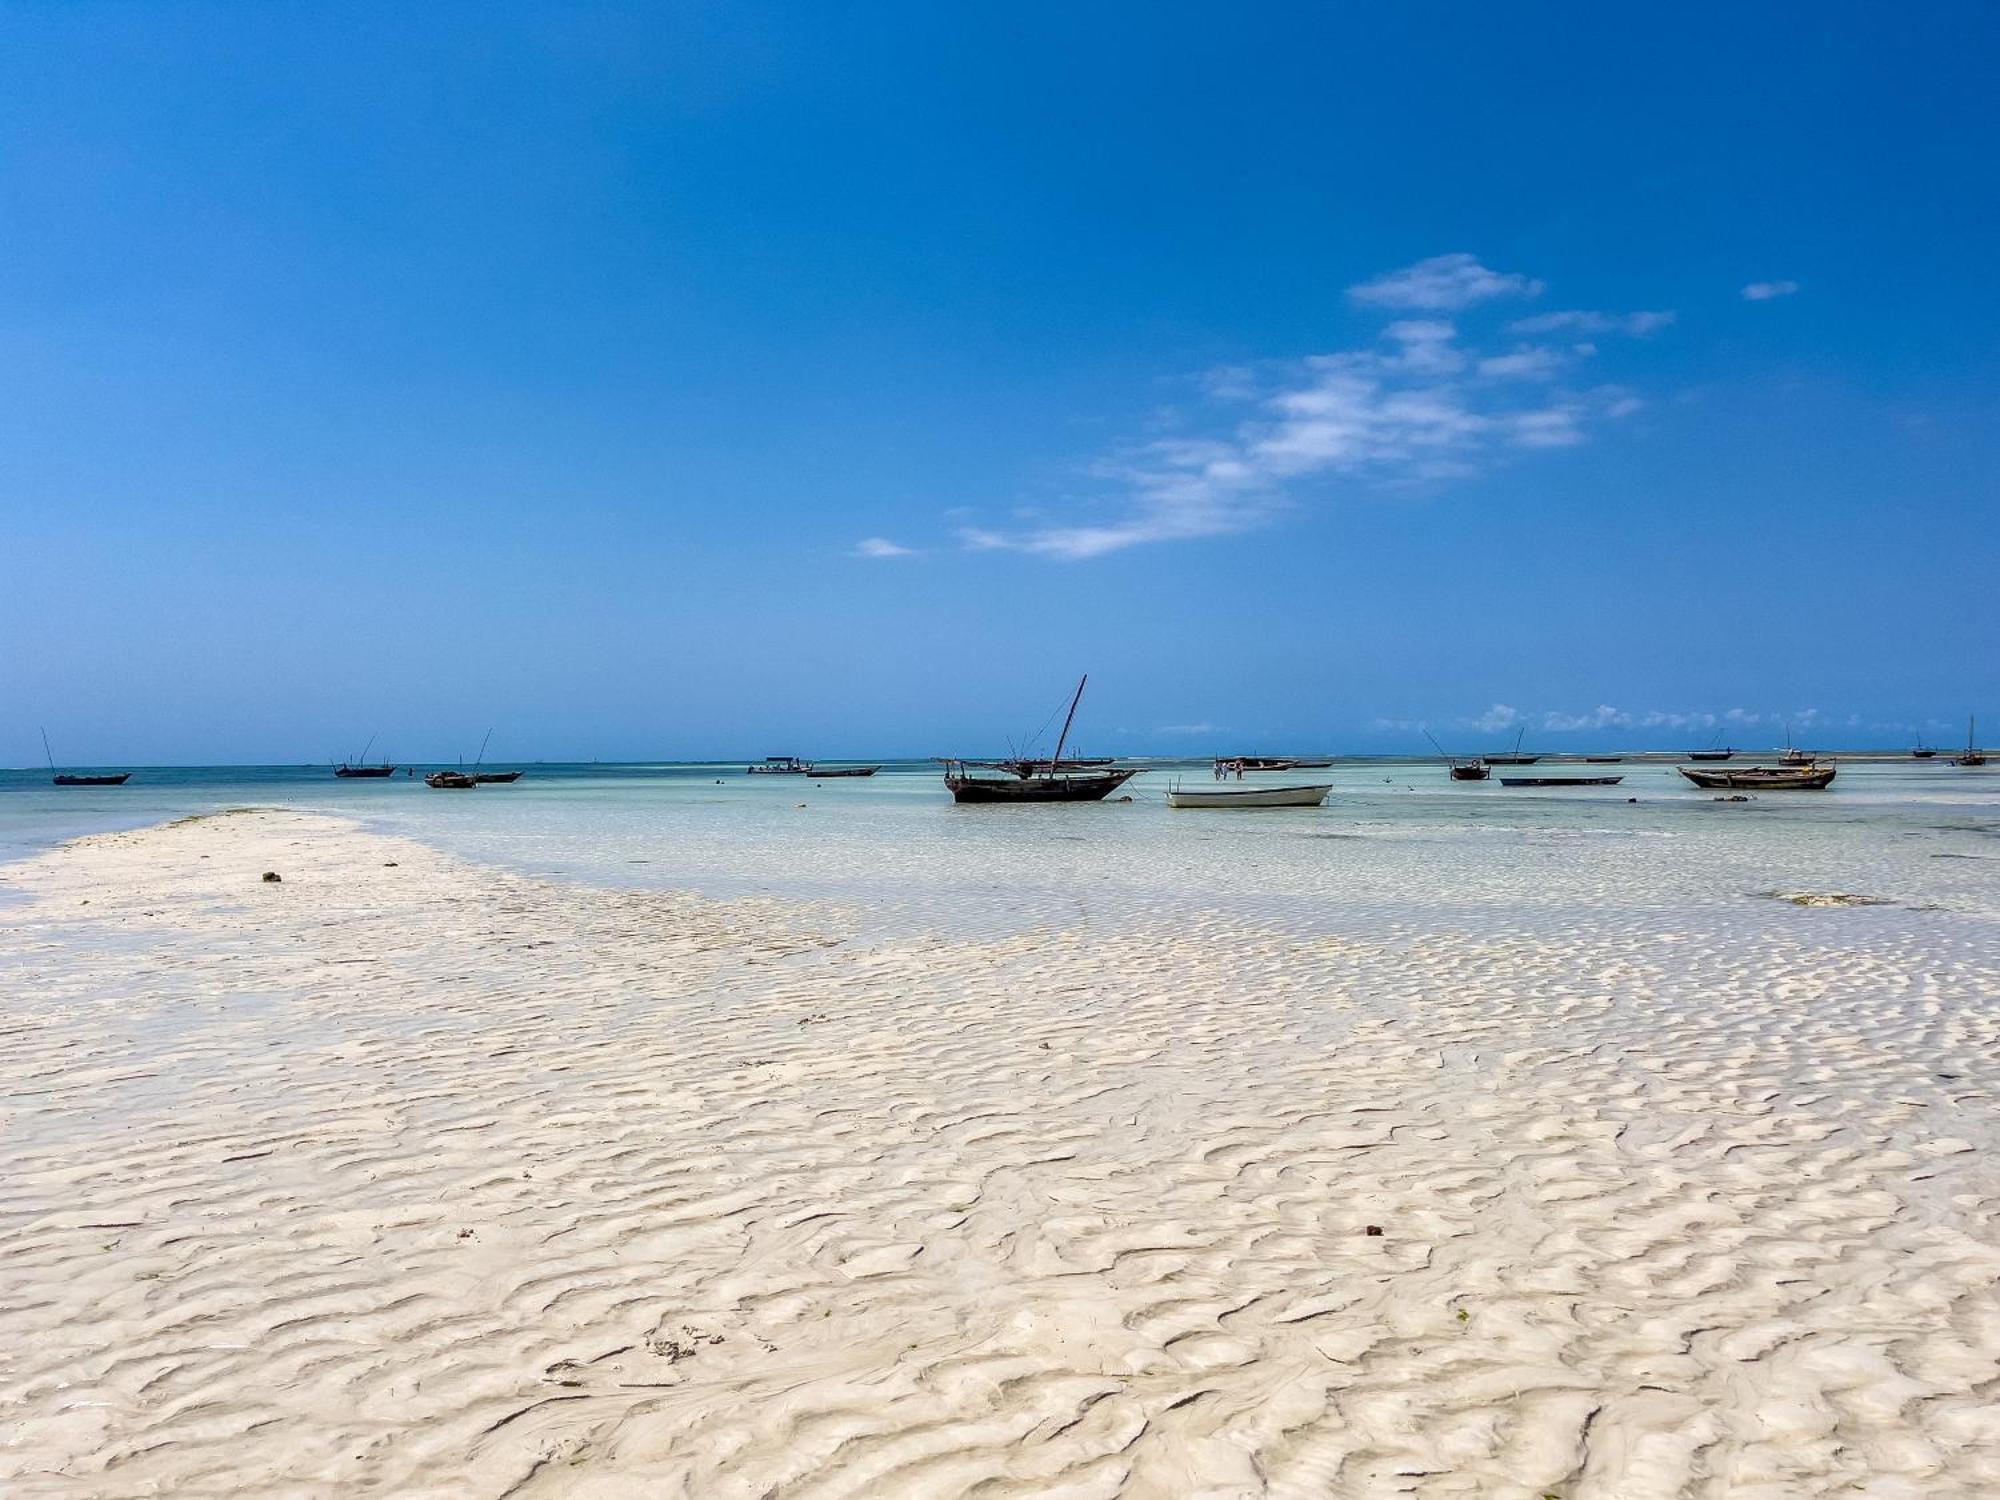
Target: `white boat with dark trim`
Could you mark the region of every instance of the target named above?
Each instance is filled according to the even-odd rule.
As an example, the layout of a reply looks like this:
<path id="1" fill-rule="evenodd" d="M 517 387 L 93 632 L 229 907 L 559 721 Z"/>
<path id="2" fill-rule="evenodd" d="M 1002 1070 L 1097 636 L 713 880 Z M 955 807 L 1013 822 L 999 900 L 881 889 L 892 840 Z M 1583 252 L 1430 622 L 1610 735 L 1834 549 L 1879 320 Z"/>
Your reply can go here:
<path id="1" fill-rule="evenodd" d="M 1241 787 L 1192 788 L 1174 787 L 1167 792 L 1169 807 L 1177 809 L 1247 809 L 1317 807 L 1322 806 L 1332 788 L 1330 783 L 1276 787 L 1245 786 Z"/>

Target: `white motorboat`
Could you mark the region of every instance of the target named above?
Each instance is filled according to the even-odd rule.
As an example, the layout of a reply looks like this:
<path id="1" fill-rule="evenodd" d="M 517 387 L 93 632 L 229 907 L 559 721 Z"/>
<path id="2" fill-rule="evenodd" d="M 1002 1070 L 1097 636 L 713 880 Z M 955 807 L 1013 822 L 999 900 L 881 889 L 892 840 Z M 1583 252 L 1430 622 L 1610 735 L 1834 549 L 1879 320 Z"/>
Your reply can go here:
<path id="1" fill-rule="evenodd" d="M 1174 787 L 1167 792 L 1169 807 L 1177 809 L 1245 809 L 1315 807 L 1322 806 L 1332 788 L 1330 783 L 1275 787 L 1237 786 L 1206 788 Z"/>

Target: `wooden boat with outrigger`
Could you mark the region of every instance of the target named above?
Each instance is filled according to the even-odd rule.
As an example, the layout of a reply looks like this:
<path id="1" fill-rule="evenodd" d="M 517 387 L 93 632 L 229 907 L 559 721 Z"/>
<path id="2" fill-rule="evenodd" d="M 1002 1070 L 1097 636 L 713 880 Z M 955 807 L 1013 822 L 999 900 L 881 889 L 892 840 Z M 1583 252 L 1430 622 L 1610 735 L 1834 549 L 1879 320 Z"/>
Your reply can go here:
<path id="1" fill-rule="evenodd" d="M 462 771 L 446 769 L 427 774 L 424 778 L 426 785 L 433 789 L 447 789 L 462 790 L 475 789 L 480 784 L 476 777 Z"/>
<path id="2" fill-rule="evenodd" d="M 1087 681 L 1087 673 L 1079 682 L 1068 709 L 1053 755 L 1046 761 L 1032 763 L 1040 768 L 1003 777 L 973 775 L 975 767 L 1000 767 L 1003 763 L 969 761 L 957 758 L 945 759 L 944 784 L 958 804 L 1050 803 L 1101 801 L 1139 772 L 1139 768 L 1095 767 L 1064 769 L 1078 763 L 1065 761 L 1062 753 Z"/>
<path id="3" fill-rule="evenodd" d="M 382 779 L 392 776 L 397 769 L 396 765 L 387 762 L 377 765 L 366 764 L 366 757 L 376 735 L 371 735 L 360 756 L 351 761 L 343 761 L 333 767 L 333 774 L 339 779 Z"/>
<path id="4" fill-rule="evenodd" d="M 1678 767 L 1680 774 L 1697 786 L 1707 789 L 1768 790 L 1803 789 L 1825 789 L 1835 777 L 1837 768 L 1833 765 L 1808 762 L 1770 767 L 1736 767 L 1714 770 Z"/>
<path id="5" fill-rule="evenodd" d="M 1503 787 L 1528 788 L 1552 788 L 1616 786 L 1624 779 L 1622 775 L 1604 776 L 1559 777 L 1553 776 L 1509 777 L 1503 775 L 1500 779 Z"/>

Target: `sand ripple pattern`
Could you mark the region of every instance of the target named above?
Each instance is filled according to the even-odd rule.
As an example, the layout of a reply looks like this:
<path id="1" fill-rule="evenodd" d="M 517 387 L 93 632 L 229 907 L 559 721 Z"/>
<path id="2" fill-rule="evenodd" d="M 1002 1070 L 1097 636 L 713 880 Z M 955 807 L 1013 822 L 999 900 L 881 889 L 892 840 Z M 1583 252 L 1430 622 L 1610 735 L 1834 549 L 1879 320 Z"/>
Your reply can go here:
<path id="1" fill-rule="evenodd" d="M 5 872 L 22 902 L 0 908 L 0 1478 L 8 1496 L 843 1497 L 1646 1497 L 1989 1496 L 2000 1492 L 2000 1180 L 1991 1164 L 2000 1051 L 2000 972 L 1983 928 L 1903 912 L 1746 903 L 1730 922 L 1581 923 L 1567 939 L 1402 923 L 1317 937 L 1227 918 L 864 942 L 839 910 L 542 885 L 312 814 L 254 813 L 82 841 Z"/>

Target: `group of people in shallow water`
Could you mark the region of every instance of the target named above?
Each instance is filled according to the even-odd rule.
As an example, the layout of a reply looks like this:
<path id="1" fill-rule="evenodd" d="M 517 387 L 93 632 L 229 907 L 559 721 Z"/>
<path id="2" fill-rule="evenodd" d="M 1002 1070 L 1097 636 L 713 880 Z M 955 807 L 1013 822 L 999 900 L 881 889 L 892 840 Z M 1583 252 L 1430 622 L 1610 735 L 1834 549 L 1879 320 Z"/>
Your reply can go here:
<path id="1" fill-rule="evenodd" d="M 1241 758 L 1232 760 L 1218 760 L 1213 763 L 1213 778 L 1218 781 L 1227 780 L 1231 771 L 1239 782 L 1245 778 L 1245 762 Z"/>

